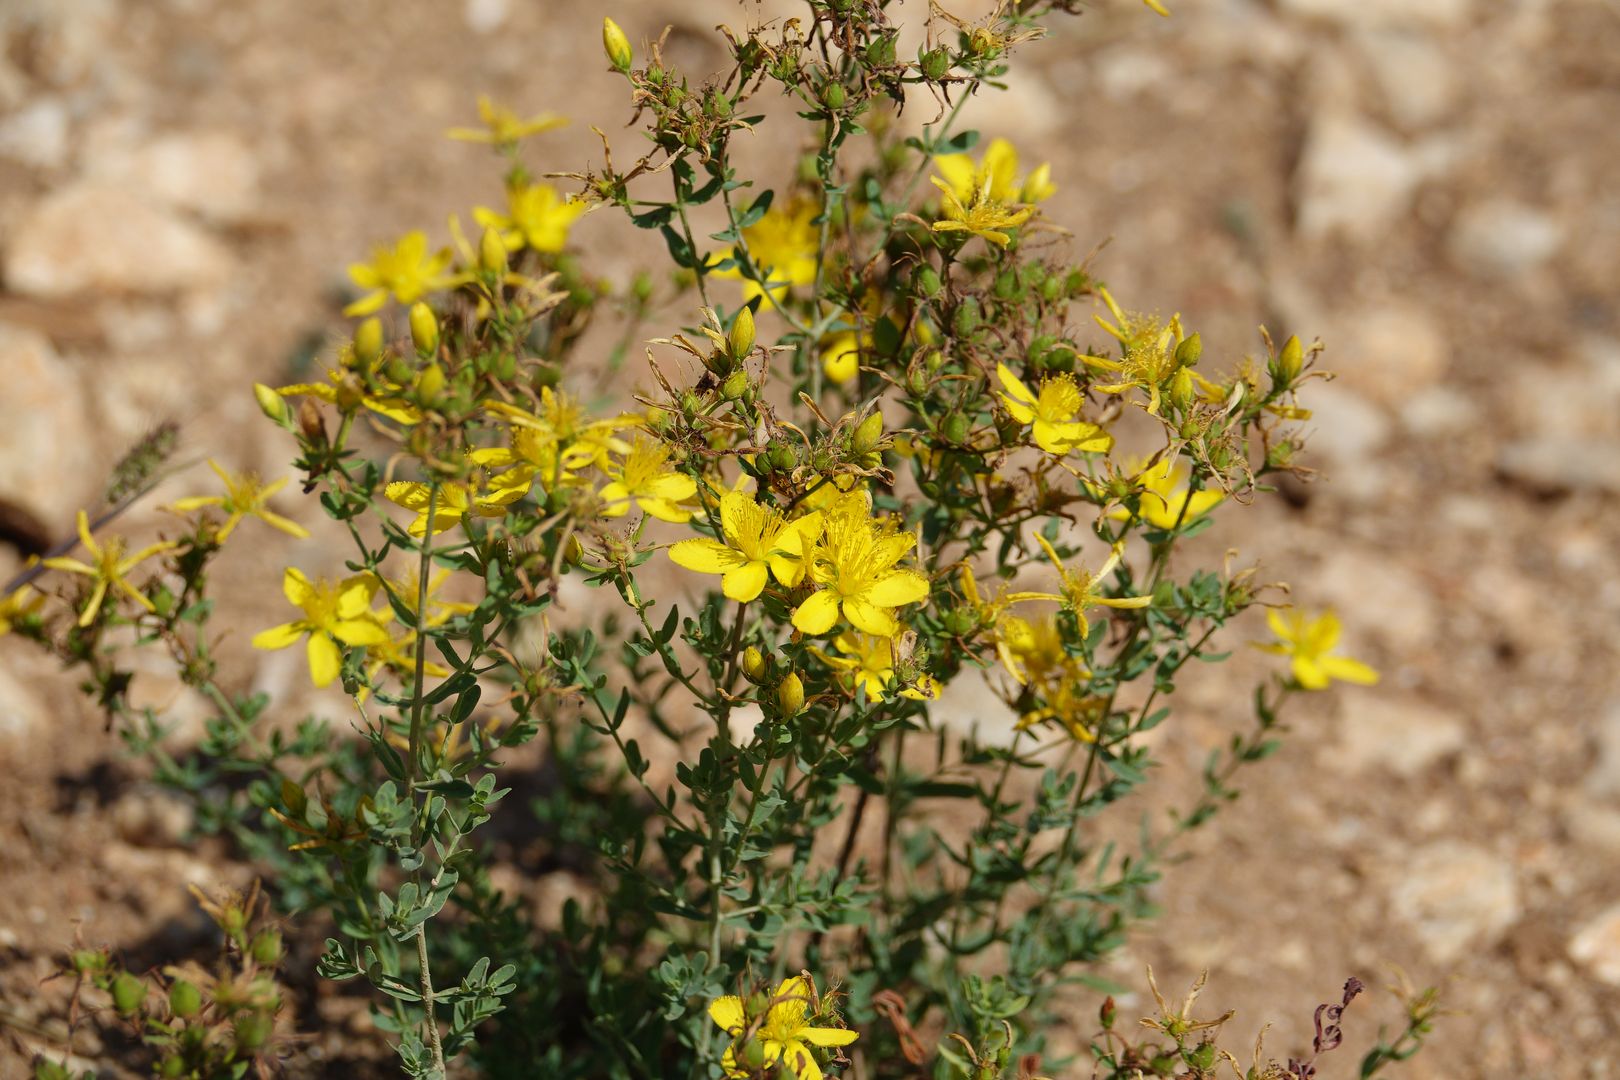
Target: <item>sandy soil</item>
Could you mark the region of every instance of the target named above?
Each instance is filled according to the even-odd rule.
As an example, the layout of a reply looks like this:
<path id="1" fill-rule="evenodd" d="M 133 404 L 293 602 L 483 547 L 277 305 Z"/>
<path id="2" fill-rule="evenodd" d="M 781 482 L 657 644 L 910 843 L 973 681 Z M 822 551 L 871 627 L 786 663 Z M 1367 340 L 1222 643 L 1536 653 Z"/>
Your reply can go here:
<path id="1" fill-rule="evenodd" d="M 1108 975 L 1135 986 L 1149 961 L 1169 988 L 1210 969 L 1209 1011 L 1237 1008 L 1238 1045 L 1266 1021 L 1279 1054 L 1308 1044 L 1310 1010 L 1352 973 L 1382 985 L 1396 963 L 1419 983 L 1442 982 L 1451 1009 L 1428 1053 L 1394 1073 L 1406 1077 L 1600 1077 L 1620 1074 L 1620 689 L 1613 643 L 1620 607 L 1620 192 L 1609 178 L 1620 163 L 1620 7 L 1607 0 L 1181 0 L 1167 22 L 1124 0 L 1100 3 L 1027 52 L 1006 94 L 976 106 L 976 124 L 1050 163 L 1061 190 L 1049 210 L 1083 245 L 1114 236 L 1098 267 L 1127 304 L 1178 312 L 1205 337 L 1207 364 L 1256 350 L 1255 325 L 1324 338 L 1340 379 L 1317 394 L 1310 458 L 1327 479 L 1249 514 L 1219 537 L 1345 617 L 1348 650 L 1387 672 L 1381 687 L 1316 698 L 1297 714 L 1296 735 L 1162 883 L 1163 919 L 1137 933 Z M 243 388 L 280 377 L 337 332 L 342 267 L 376 242 L 499 197 L 498 173 L 483 153 L 441 138 L 484 91 L 523 109 L 567 112 L 576 123 L 544 141 L 545 165 L 571 169 L 598 152 L 592 122 L 626 143 L 620 82 L 599 64 L 594 8 L 504 0 L 427 4 L 89 0 L 7 0 L 0 16 L 0 499 L 59 536 L 125 445 L 157 419 L 182 423 L 187 453 L 280 473 L 286 456 Z M 184 817 L 154 794 L 72 687 L 24 647 L 0 639 L 0 1073 L 11 1077 L 54 1030 L 36 1023 L 61 984 L 41 985 L 76 932 L 152 963 L 204 940 L 183 883 L 238 875 L 219 852 L 184 844 Z M 1244 714 L 1246 660 L 1189 679 L 1158 796 L 1171 800 Z M 673 23 L 672 54 L 694 72 L 719 63 L 708 28 L 791 11 L 791 5 L 627 0 L 615 14 L 637 43 Z M 624 276 L 642 238 L 603 213 L 575 232 L 602 274 Z M 302 677 L 293 657 L 248 655 L 241 641 L 228 679 L 291 695 Z M 267 552 L 231 552 L 227 602 L 258 627 Z M 142 676 L 137 693 L 194 718 L 200 709 L 157 669 Z M 1350 1013 L 1349 1047 L 1397 1014 L 1388 997 Z M 1354 1075 L 1348 1052 L 1323 1075 Z"/>

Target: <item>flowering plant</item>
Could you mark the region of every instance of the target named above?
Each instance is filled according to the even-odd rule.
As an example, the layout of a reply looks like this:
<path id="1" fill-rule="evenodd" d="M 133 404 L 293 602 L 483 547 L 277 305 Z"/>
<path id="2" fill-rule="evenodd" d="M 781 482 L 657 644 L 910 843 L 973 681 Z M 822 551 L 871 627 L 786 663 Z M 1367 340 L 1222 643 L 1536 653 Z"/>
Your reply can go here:
<path id="1" fill-rule="evenodd" d="M 696 86 L 653 46 L 643 60 L 611 19 L 602 38 L 651 146 L 631 167 L 535 175 L 522 147 L 558 122 L 479 102 L 484 127 L 452 131 L 506 161 L 507 210 L 476 208 L 476 246 L 453 218 L 442 249 L 415 230 L 351 268 L 358 322 L 321 381 L 255 388 L 263 412 L 296 444 L 304 492 L 351 547 L 339 572 L 306 545 L 281 575 L 289 613 L 251 638 L 264 651 L 303 645 L 312 684 L 343 689 L 359 738 L 322 722 L 280 723 L 277 703 L 219 681 L 206 569 L 247 517 L 299 537 L 307 526 L 267 509 L 277 486 L 223 472 L 226 492 L 175 503 L 186 529 L 134 553 L 79 520 L 91 564 L 58 554 L 30 584 L 66 601 L 64 623 L 32 592 L 7 595 L 4 619 L 77 663 L 132 745 L 263 869 L 273 899 L 296 920 L 329 913 L 321 975 L 372 988 L 374 1024 L 392 1037 L 408 1075 L 441 1078 L 463 1056 L 491 1075 L 817 1077 L 830 1073 L 991 1077 L 1089 1050 L 1101 1075 L 1209 1076 L 1221 1060 L 1209 1024 L 1163 1006 L 1152 1046 L 1115 1036 L 1110 1003 L 1090 1043 L 1052 1031 L 1065 995 L 1151 909 L 1146 892 L 1178 839 L 1234 796 L 1234 771 L 1273 753 L 1289 695 L 1377 677 L 1365 664 L 1333 656 L 1334 618 L 1272 612 L 1273 645 L 1291 660 L 1255 688 L 1255 727 L 1209 761 L 1202 796 L 1128 845 L 1106 844 L 1093 823 L 1145 783 L 1187 665 L 1223 660 L 1214 639 L 1248 608 L 1281 600 L 1231 559 L 1213 565 L 1197 536 L 1298 467 L 1300 405 L 1321 348 L 1265 335 L 1261 359 L 1211 364 L 1196 331 L 1120 303 L 1041 208 L 1057 187 L 1050 167 L 1024 168 L 1011 144 L 957 128 L 960 113 L 1069 2 L 1004 3 L 971 24 L 935 6 L 916 59 L 902 58 L 883 4 L 815 0 L 802 18 L 728 37 L 731 68 Z M 219 710 L 195 756 L 167 756 L 162 718 L 125 700 L 127 632 L 163 647 Z M 591 277 L 570 233 L 592 211 L 658 234 L 677 270 L 618 288 Z M 767 90 L 790 100 L 814 141 L 782 192 L 739 174 L 732 148 L 740 134 L 776 124 Z M 641 393 L 604 403 L 591 375 L 620 369 L 639 325 L 656 314 L 693 324 L 650 343 Z M 525 901 L 511 845 L 519 833 L 570 895 Z M 607 357 L 588 330 L 618 320 L 629 327 Z M 511 762 L 539 763 L 520 797 Z M 908 134 L 899 106 L 931 116 Z"/>

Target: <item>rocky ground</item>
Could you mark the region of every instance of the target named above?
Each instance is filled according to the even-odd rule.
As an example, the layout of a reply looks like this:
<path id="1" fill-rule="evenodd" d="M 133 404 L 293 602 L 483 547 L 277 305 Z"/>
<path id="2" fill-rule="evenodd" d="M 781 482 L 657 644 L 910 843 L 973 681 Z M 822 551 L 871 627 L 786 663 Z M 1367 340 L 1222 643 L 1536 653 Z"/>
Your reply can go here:
<path id="1" fill-rule="evenodd" d="M 1620 613 L 1620 192 L 1610 179 L 1620 163 L 1620 6 L 1605 0 L 1181 0 L 1167 22 L 1124 0 L 1105 1 L 1028 51 L 1004 97 L 978 105 L 975 123 L 1050 161 L 1061 189 L 1049 212 L 1085 243 L 1114 236 L 1098 267 L 1128 304 L 1180 311 L 1217 359 L 1256 349 L 1255 325 L 1324 338 L 1340 379 L 1316 392 L 1311 459 L 1327 476 L 1295 502 L 1259 508 L 1223 538 L 1345 617 L 1348 649 L 1386 672 L 1383 685 L 1310 701 L 1291 741 L 1162 884 L 1163 919 L 1137 935 L 1111 975 L 1136 986 L 1145 961 L 1172 987 L 1210 968 L 1210 1011 L 1236 1007 L 1243 1032 L 1274 1020 L 1270 1044 L 1284 1054 L 1308 1044 L 1310 1011 L 1352 973 L 1382 985 L 1396 962 L 1418 983 L 1441 982 L 1453 1014 L 1404 1077 L 1605 1077 L 1620 1069 L 1620 680 L 1612 643 Z M 577 119 L 545 144 L 553 167 L 572 168 L 598 151 L 587 125 L 622 123 L 621 84 L 597 61 L 595 9 L 507 0 L 418 5 L 200 0 L 5 0 L 0 12 L 0 491 L 8 515 L 55 537 L 100 490 L 108 463 L 155 421 L 178 420 L 188 453 L 280 473 L 285 454 L 243 388 L 281 376 L 298 354 L 336 334 L 342 267 L 377 241 L 498 197 L 498 173 L 478 151 L 441 138 L 481 93 Z M 39 1019 L 42 980 L 76 932 L 152 958 L 196 931 L 182 884 L 238 874 L 212 852 L 187 846 L 184 811 L 151 793 L 71 687 L 26 649 L 0 640 L 0 1026 L 0 1074 L 57 1030 Z M 788 1 L 626 0 L 616 15 L 637 43 L 673 23 L 672 52 L 694 71 L 719 63 L 708 28 L 790 11 Z M 1240 664 L 1192 679 L 1164 784 L 1177 785 L 1243 716 Z M 622 225 L 599 214 L 575 233 L 608 275 L 626 268 Z M 277 656 L 240 657 L 232 678 L 274 690 L 301 677 Z M 154 670 L 137 691 L 186 715 L 198 708 Z M 252 550 L 236 557 L 243 605 L 274 569 Z M 1387 999 L 1350 1013 L 1350 1045 L 1395 1013 Z M 1324 1061 L 1324 1075 L 1354 1075 L 1349 1059 Z M 132 528 L 156 529 L 162 516 L 137 512 Z"/>

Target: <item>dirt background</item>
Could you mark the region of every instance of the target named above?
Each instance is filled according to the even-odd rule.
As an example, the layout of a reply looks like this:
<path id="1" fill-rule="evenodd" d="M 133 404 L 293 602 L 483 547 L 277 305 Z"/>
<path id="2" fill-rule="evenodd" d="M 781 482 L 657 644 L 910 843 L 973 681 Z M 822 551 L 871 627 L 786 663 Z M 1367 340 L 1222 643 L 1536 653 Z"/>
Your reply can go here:
<path id="1" fill-rule="evenodd" d="M 1023 53 L 1008 91 L 971 107 L 971 121 L 1052 165 L 1060 190 L 1047 209 L 1082 245 L 1115 237 L 1097 266 L 1127 305 L 1182 313 L 1215 365 L 1257 349 L 1256 324 L 1324 339 L 1339 380 L 1314 392 L 1310 461 L 1328 474 L 1296 508 L 1277 502 L 1243 515 L 1220 537 L 1345 617 L 1347 650 L 1386 672 L 1382 686 L 1310 699 L 1285 750 L 1250 776 L 1245 797 L 1207 829 L 1161 887 L 1164 916 L 1135 935 L 1108 974 L 1135 986 L 1147 961 L 1171 989 L 1210 969 L 1209 1012 L 1237 1008 L 1237 1045 L 1268 1020 L 1276 1053 L 1305 1049 L 1311 1009 L 1352 973 L 1381 986 L 1397 962 L 1418 983 L 1443 982 L 1450 1016 L 1424 1056 L 1392 1074 L 1414 1078 L 1620 1076 L 1620 684 L 1612 641 L 1620 624 L 1620 163 L 1620 4 L 1603 0 L 1182 0 L 1166 21 L 1125 0 L 1102 1 Z M 621 84 L 598 60 L 598 10 L 535 0 L 328 4 L 305 0 L 0 0 L 0 498 L 62 536 L 124 448 L 156 420 L 181 422 L 187 454 L 282 474 L 287 449 L 257 416 L 246 383 L 273 380 L 341 330 L 342 268 L 376 242 L 500 198 L 498 170 L 481 150 L 443 139 L 444 128 L 471 121 L 475 94 L 574 116 L 531 160 L 570 169 L 596 155 L 595 122 L 630 152 Z M 76 932 L 152 962 L 195 944 L 199 927 L 183 883 L 239 879 L 241 871 L 185 841 L 186 815 L 150 790 L 70 684 L 19 642 L 0 643 L 0 1076 L 23 1076 L 25 1054 L 52 1041 L 47 976 Z M 637 44 L 673 24 L 672 59 L 696 73 L 720 64 L 710 27 L 793 13 L 787 1 L 626 0 L 613 12 Z M 1247 659 L 1188 680 L 1158 797 L 1179 802 L 1203 755 L 1243 720 Z M 216 574 L 250 630 L 280 618 L 261 598 L 285 553 L 259 533 Z M 293 653 L 248 655 L 242 632 L 226 680 L 284 694 L 288 710 L 337 707 L 308 697 Z M 641 237 L 603 213 L 574 233 L 598 272 L 623 278 Z M 1347 1052 L 1323 1062 L 1323 1076 L 1353 1076 L 1352 1053 L 1397 1012 L 1387 997 L 1351 1011 Z M 202 709 L 156 667 L 139 678 L 136 693 L 194 724 Z M 298 556 L 311 572 L 336 569 L 342 547 L 317 541 Z M 212 482 L 200 470 L 159 492 L 153 504 Z M 138 510 L 132 531 L 161 528 L 162 514 Z"/>

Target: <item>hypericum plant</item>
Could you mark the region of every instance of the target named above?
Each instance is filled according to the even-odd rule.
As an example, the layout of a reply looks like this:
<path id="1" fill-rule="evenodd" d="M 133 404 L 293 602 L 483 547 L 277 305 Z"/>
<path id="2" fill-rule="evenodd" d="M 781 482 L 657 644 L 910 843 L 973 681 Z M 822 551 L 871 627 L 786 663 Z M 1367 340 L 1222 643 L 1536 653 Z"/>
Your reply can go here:
<path id="1" fill-rule="evenodd" d="M 1233 798 L 1232 773 L 1277 748 L 1278 710 L 1293 692 L 1376 675 L 1333 654 L 1335 620 L 1274 612 L 1275 645 L 1293 664 L 1254 689 L 1255 729 L 1209 759 L 1202 797 L 1132 843 L 1106 843 L 1099 815 L 1142 785 L 1154 763 L 1146 733 L 1170 720 L 1178 676 L 1191 661 L 1220 662 L 1214 636 L 1262 597 L 1254 573 L 1192 541 L 1296 464 L 1300 392 L 1320 348 L 1264 335 L 1264 358 L 1212 365 L 1190 327 L 1119 303 L 1040 210 L 1056 183 L 1045 164 L 1026 171 L 1010 144 L 956 128 L 959 113 L 1069 1 L 1005 4 L 971 24 L 932 4 L 917 57 L 900 58 L 888 6 L 875 0 L 811 0 L 801 18 L 726 36 L 733 61 L 721 76 L 696 84 L 652 49 L 643 66 L 611 19 L 603 39 L 648 141 L 634 165 L 570 174 L 583 190 L 566 197 L 523 162 L 523 140 L 556 124 L 480 102 L 484 129 L 451 133 L 490 144 L 506 164 L 507 207 L 475 210 L 482 236 L 438 250 L 415 231 L 352 268 L 362 320 L 319 380 L 255 391 L 265 414 L 296 442 L 304 492 L 351 542 L 343 573 L 323 578 L 320 553 L 299 547 L 282 577 L 287 616 L 252 638 L 258 649 L 302 648 L 312 681 L 349 694 L 361 739 L 319 722 L 278 723 L 275 703 L 218 684 L 207 569 L 225 539 L 264 526 L 305 533 L 266 505 L 275 486 L 224 472 L 225 493 L 176 503 L 186 528 L 134 553 L 80 517 L 85 562 L 61 552 L 36 570 L 71 619 L 24 590 L 7 598 L 4 623 L 55 647 L 166 782 L 197 800 L 202 828 L 232 836 L 294 920 L 330 919 L 323 976 L 368 982 L 408 1075 L 437 1078 L 465 1054 L 490 1076 L 819 1076 L 859 1061 L 858 1075 L 1002 1076 L 1016 1055 L 1080 1053 L 1084 1038 L 1051 1039 L 1059 995 L 1119 947 L 1173 841 Z M 160 645 L 219 710 L 194 754 L 168 756 L 161 717 L 127 705 L 127 648 Z M 661 236 L 677 268 L 668 287 L 643 274 L 621 292 L 590 276 L 567 236 L 584 211 L 614 212 Z M 575 898 L 540 911 L 494 884 L 503 847 L 483 828 L 497 815 L 573 879 Z M 1209 1076 L 1216 1052 L 1161 1023 L 1173 1046 L 1148 1053 L 1105 1032 L 1088 1043 L 1106 1075 Z M 774 188 L 738 173 L 732 151 L 739 135 L 793 124 L 809 149 Z M 599 400 L 647 321 L 673 311 L 696 325 L 652 341 L 641 394 Z M 524 806 L 501 781 L 501 762 L 538 737 L 546 763 Z M 162 454 L 147 446 L 132 458 L 116 498 L 148 486 Z M 985 683 L 1010 720 L 976 715 L 952 687 Z M 568 577 L 601 591 L 590 605 L 560 601 Z M 926 120 L 907 135 L 900 108 Z"/>

